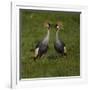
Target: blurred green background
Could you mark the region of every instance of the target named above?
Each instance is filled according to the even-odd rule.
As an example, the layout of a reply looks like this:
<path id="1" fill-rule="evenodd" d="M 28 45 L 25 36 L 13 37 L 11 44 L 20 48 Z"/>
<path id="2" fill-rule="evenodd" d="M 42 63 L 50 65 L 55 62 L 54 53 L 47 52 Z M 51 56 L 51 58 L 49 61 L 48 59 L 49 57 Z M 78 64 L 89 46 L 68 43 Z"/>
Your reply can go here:
<path id="1" fill-rule="evenodd" d="M 56 77 L 73 76 L 80 76 L 80 13 L 72 12 L 65 12 L 47 11 L 42 11 L 30 10 L 20 9 L 20 77 L 21 79 L 28 78 L 34 78 L 51 77 Z M 35 53 L 30 51 L 30 50 L 35 48 L 35 46 L 39 40 L 42 40 L 45 36 L 47 32 L 47 30 L 44 26 L 44 24 L 47 20 L 51 22 L 52 26 L 51 32 L 50 33 L 50 38 L 49 47 L 48 51 L 46 55 L 39 59 L 38 58 L 36 62 L 32 58 L 34 54 Z M 66 45 L 67 49 L 67 56 L 59 56 L 55 50 L 54 48 L 54 44 L 53 44 L 55 40 L 55 32 L 56 32 L 54 27 L 53 26 L 54 25 L 55 25 L 57 21 L 62 21 L 62 22 L 64 26 L 64 30 L 63 30 L 59 32 L 59 36 Z"/>

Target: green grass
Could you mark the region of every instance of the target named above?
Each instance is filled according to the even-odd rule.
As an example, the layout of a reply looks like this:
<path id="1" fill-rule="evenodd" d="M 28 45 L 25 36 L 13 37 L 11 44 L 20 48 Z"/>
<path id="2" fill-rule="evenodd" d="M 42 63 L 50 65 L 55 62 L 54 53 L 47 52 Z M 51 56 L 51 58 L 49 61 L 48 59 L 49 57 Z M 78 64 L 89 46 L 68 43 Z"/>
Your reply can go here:
<path id="1" fill-rule="evenodd" d="M 68 12 L 58 12 L 42 11 L 24 10 L 20 10 L 20 78 L 31 78 L 48 77 L 55 77 L 72 76 L 80 76 L 80 13 Z M 34 53 L 35 52 L 31 52 L 30 49 L 34 48 L 38 41 L 43 39 L 46 34 L 47 31 L 45 27 L 44 26 L 44 22 L 48 20 L 50 20 L 53 25 L 58 21 L 62 21 L 64 26 L 64 30 L 60 31 L 59 34 L 61 35 L 59 35 L 65 43 L 67 48 L 67 56 L 59 56 L 55 50 L 53 44 L 53 43 L 55 40 L 55 29 L 53 26 L 50 33 L 50 37 L 49 48 L 47 54 L 39 59 L 35 62 L 32 57 L 33 57 Z"/>

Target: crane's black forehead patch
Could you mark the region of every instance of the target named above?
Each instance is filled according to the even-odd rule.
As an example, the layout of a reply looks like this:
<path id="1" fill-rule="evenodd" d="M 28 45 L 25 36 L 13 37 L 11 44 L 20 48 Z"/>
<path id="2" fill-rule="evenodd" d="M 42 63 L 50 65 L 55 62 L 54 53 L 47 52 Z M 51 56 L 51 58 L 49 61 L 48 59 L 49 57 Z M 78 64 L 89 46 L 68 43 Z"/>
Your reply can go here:
<path id="1" fill-rule="evenodd" d="M 55 26 L 55 29 L 58 25 L 59 24 L 55 24 L 54 28 Z"/>
<path id="2" fill-rule="evenodd" d="M 49 24 L 48 22 L 49 28 L 51 26 L 50 22 Z"/>

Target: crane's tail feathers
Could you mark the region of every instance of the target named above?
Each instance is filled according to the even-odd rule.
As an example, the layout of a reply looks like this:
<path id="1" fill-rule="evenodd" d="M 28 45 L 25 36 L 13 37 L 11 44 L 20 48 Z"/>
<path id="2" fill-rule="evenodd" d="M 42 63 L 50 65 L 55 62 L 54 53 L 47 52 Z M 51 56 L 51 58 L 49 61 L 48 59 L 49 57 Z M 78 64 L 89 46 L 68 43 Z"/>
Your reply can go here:
<path id="1" fill-rule="evenodd" d="M 65 46 L 64 47 L 64 55 L 67 55 L 67 50 Z"/>
<path id="2" fill-rule="evenodd" d="M 39 48 L 37 48 L 33 51 L 35 51 L 34 58 L 34 60 L 35 62 L 38 57 L 38 52 Z"/>

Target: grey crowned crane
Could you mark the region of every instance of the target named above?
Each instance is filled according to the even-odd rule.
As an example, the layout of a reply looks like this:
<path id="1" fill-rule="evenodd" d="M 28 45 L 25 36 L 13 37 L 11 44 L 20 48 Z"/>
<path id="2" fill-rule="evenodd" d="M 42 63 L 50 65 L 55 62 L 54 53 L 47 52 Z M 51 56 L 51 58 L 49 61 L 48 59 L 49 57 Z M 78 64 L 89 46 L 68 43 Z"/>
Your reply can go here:
<path id="1" fill-rule="evenodd" d="M 48 45 L 50 32 L 50 25 L 51 27 L 50 23 L 46 23 L 44 24 L 47 29 L 47 33 L 43 40 L 42 40 L 39 42 L 37 44 L 35 48 L 35 52 L 34 59 L 35 61 L 39 56 L 39 58 L 44 54 L 46 53 L 48 49 Z"/>
<path id="2" fill-rule="evenodd" d="M 58 34 L 60 30 L 64 29 L 63 28 L 63 24 L 60 22 L 59 22 L 55 25 L 56 29 L 56 40 L 54 44 L 54 47 L 58 54 L 59 53 L 62 55 L 66 55 L 67 53 L 66 47 L 65 44 L 61 39 L 62 38 L 59 38 Z"/>

